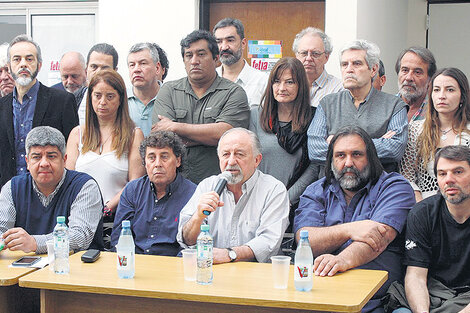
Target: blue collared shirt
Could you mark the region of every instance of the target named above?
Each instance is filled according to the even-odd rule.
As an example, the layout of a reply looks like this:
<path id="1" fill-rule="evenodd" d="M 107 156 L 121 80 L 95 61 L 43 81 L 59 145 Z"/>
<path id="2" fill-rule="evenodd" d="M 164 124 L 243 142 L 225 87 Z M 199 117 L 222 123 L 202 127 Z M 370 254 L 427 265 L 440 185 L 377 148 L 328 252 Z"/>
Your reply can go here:
<path id="1" fill-rule="evenodd" d="M 158 200 L 154 188 L 147 175 L 132 181 L 128 183 L 122 193 L 116 213 L 111 240 L 111 245 L 114 249 L 118 242 L 121 230 L 121 225 L 123 220 L 130 220 L 135 244 L 135 249 L 136 253 L 157 255 L 176 256 L 181 249 L 176 239 L 178 229 L 179 217 L 180 211 L 191 197 L 196 189 L 196 185 L 178 173 L 174 181 L 168 186 L 165 196 Z"/>
<path id="2" fill-rule="evenodd" d="M 402 232 L 409 211 L 415 203 L 414 193 L 409 183 L 399 174 L 383 172 L 375 184 L 369 183 L 355 194 L 348 205 L 345 199 L 344 194 L 338 182 L 334 178 L 331 184 L 327 184 L 325 177 L 315 182 L 308 187 L 301 197 L 294 221 L 294 231 L 296 232 L 303 227 L 325 227 L 362 220 L 371 220 L 388 225 L 395 229 L 398 235 L 378 257 L 359 268 L 385 270 L 389 272 L 389 279 L 365 307 L 364 311 L 377 307 L 380 303 L 379 298 L 384 295 L 391 282 L 402 278 L 401 258 L 404 244 Z M 352 241 L 348 240 L 333 254 L 337 254 L 348 247 Z"/>
<path id="3" fill-rule="evenodd" d="M 37 96 L 39 88 L 39 83 L 37 80 L 36 82 L 23 97 L 23 103 L 18 102 L 16 86 L 13 91 L 13 122 L 15 141 L 16 165 L 16 171 L 17 175 L 23 174 L 27 172 L 25 157 L 26 154 L 25 149 L 25 140 L 27 135 L 32 128 L 34 114 L 37 100 Z"/>
<path id="4" fill-rule="evenodd" d="M 152 126 L 152 118 L 151 113 L 152 115 L 154 105 L 157 95 L 149 101 L 146 105 L 138 98 L 134 95 L 132 87 L 127 94 L 129 94 L 128 101 L 129 114 L 131 118 L 134 122 L 136 126 L 141 128 L 145 137 L 146 137 L 150 134 Z"/>

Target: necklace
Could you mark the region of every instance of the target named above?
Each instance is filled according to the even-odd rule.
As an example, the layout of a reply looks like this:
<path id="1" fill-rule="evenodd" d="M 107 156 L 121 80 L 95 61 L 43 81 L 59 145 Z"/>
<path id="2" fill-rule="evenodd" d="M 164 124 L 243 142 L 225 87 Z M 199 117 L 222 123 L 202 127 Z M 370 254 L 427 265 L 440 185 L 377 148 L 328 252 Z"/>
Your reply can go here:
<path id="1" fill-rule="evenodd" d="M 107 138 L 99 147 L 99 153 L 101 156 L 103 149 L 103 147 L 109 139 L 111 137 L 112 133 L 107 137 Z"/>
<path id="2" fill-rule="evenodd" d="M 449 133 L 452 129 L 453 128 L 448 128 L 450 129 L 444 130 L 440 129 L 441 133 L 442 133 L 441 138 L 441 140 L 445 141 L 448 137 L 447 138 L 447 133 Z"/>

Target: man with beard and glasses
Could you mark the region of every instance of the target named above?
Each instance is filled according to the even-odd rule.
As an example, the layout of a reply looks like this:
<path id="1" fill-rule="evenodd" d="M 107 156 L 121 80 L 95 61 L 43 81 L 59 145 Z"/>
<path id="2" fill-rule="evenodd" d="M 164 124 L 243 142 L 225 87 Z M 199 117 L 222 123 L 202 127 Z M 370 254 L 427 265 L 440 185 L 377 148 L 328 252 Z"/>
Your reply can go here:
<path id="1" fill-rule="evenodd" d="M 410 47 L 410 48 L 403 50 L 400 54 L 395 65 L 395 69 L 398 75 L 398 94 L 409 107 L 408 113 L 407 114 L 409 122 L 425 119 L 425 115 L 427 103 L 427 94 L 429 82 L 436 71 L 436 61 L 431 51 L 426 48 L 420 47 Z"/>
<path id="2" fill-rule="evenodd" d="M 184 163 L 185 149 L 181 139 L 175 133 L 164 131 L 152 133 L 142 141 L 139 150 L 147 175 L 129 182 L 123 190 L 116 213 L 111 239 L 111 247 L 115 247 L 119 239 L 122 221 L 131 220 L 131 228 L 135 243 L 135 253 L 146 254 L 176 256 L 181 249 L 176 239 L 178 228 L 178 220 L 180 211 L 188 201 L 196 188 L 195 184 L 182 177 L 181 172 Z"/>
<path id="3" fill-rule="evenodd" d="M 397 282 L 392 285 L 389 290 L 391 297 L 389 304 L 391 309 L 402 307 L 394 312 L 470 312 L 470 276 L 469 272 L 470 256 L 470 148 L 466 146 L 446 146 L 436 153 L 434 169 L 438 182 L 440 194 L 428 198 L 416 204 L 411 211 L 408 218 L 406 230 L 405 257 L 406 272 L 404 286 Z"/>
<path id="4" fill-rule="evenodd" d="M 320 276 L 330 276 L 354 268 L 375 269 L 388 271 L 388 281 L 366 305 L 363 312 L 380 312 L 380 299 L 385 293 L 390 283 L 402 277 L 401 259 L 403 252 L 403 240 L 402 233 L 409 210 L 415 203 L 414 192 L 409 183 L 399 173 L 385 173 L 379 160 L 373 140 L 364 130 L 356 126 L 347 126 L 338 130 L 332 139 L 327 152 L 325 177 L 311 184 L 302 195 L 294 220 L 294 231 L 298 242 L 301 230 L 308 230 L 310 244 L 315 258 L 314 265 L 314 274 Z"/>
<path id="5" fill-rule="evenodd" d="M 84 57 L 78 52 L 70 51 L 72 52 L 67 52 L 61 57 L 60 64 L 60 74 L 62 82 L 61 82 L 50 87 L 54 88 L 67 91 L 75 96 L 76 104 L 80 104 L 85 93 L 86 89 L 86 65 Z"/>
<path id="6" fill-rule="evenodd" d="M 248 98 L 248 104 L 251 106 L 260 104 L 267 85 L 268 75 L 261 71 L 250 66 L 243 57 L 243 52 L 248 43 L 244 33 L 244 26 L 240 20 L 231 18 L 226 18 L 221 20 L 214 26 L 213 33 L 218 44 L 220 60 L 223 65 L 217 68 L 217 72 L 220 76 L 238 84 L 245 90 Z"/>
<path id="7" fill-rule="evenodd" d="M 0 97 L 6 96 L 6 95 L 11 93 L 13 91 L 14 85 L 14 80 L 11 75 L 8 67 L 8 63 L 7 52 L 9 44 L 8 43 L 4 43 L 0 45 Z"/>
<path id="8" fill-rule="evenodd" d="M 0 187 L 14 176 L 26 173 L 27 169 L 25 158 L 25 140 L 28 133 L 32 128 L 39 126 L 50 126 L 59 130 L 67 140 L 70 132 L 78 123 L 75 99 L 73 95 L 67 92 L 43 86 L 36 78 L 42 64 L 41 50 L 37 43 L 26 35 L 19 35 L 12 40 L 8 48 L 7 55 L 10 72 L 16 83 L 12 93 L 0 99 L 0 146 L 2 151 L 0 155 Z"/>
<path id="9" fill-rule="evenodd" d="M 372 139 L 379 158 L 387 172 L 398 171 L 398 165 L 405 151 L 408 134 L 408 128 L 406 104 L 398 97 L 380 91 L 372 87 L 372 81 L 378 71 L 380 50 L 376 44 L 363 40 L 356 40 L 349 43 L 340 51 L 340 64 L 342 75 L 343 85 L 346 90 L 327 95 L 321 100 L 314 117 L 307 132 L 309 157 L 313 162 L 324 165 L 329 142 L 341 126 L 356 125 L 364 129 Z M 319 175 L 323 175 L 322 168 Z"/>
<path id="10" fill-rule="evenodd" d="M 214 190 L 220 178 L 216 176 L 209 177 L 202 181 L 191 198 L 181 212 L 177 238 L 182 247 L 194 246 L 202 224 L 209 224 L 211 234 L 214 240 L 214 247 L 213 251 L 214 263 L 223 263 L 237 261 L 249 261 L 268 262 L 270 257 L 278 253 L 283 235 L 288 225 L 289 204 L 287 191 L 284 185 L 272 176 L 260 172 L 257 168 L 262 158 L 260 143 L 255 133 L 242 128 L 233 128 L 224 133 L 220 139 L 217 149 L 220 169 L 229 172 L 231 175 L 226 187 L 219 196 Z"/>
<path id="11" fill-rule="evenodd" d="M 231 127 L 249 127 L 250 113 L 246 94 L 242 87 L 218 76 L 215 69 L 219 58 L 219 51 L 215 37 L 206 30 L 195 30 L 180 41 L 181 53 L 185 66 L 187 76 L 178 80 L 165 83 L 160 89 L 156 99 L 152 115 L 153 131 L 162 130 L 173 131 L 181 137 L 187 148 L 187 166 L 183 171 L 184 176 L 197 184 L 205 178 L 220 173 L 217 156 L 216 147 L 221 135 Z"/>

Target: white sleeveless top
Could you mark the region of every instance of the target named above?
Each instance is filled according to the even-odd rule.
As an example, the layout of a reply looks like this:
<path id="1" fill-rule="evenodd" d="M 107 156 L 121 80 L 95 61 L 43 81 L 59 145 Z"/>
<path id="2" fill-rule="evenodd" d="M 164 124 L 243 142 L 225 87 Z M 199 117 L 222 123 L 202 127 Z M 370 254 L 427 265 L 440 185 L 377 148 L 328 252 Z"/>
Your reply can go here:
<path id="1" fill-rule="evenodd" d="M 100 155 L 92 151 L 89 151 L 84 154 L 81 153 L 83 147 L 81 135 L 81 130 L 79 130 L 79 144 L 78 149 L 80 154 L 76 161 L 75 170 L 77 171 L 86 173 L 93 177 L 97 182 L 101 191 L 104 203 L 112 199 L 128 182 L 128 172 L 129 168 L 128 163 L 128 155 L 124 154 L 120 159 L 117 158 L 114 151 L 107 152 Z"/>

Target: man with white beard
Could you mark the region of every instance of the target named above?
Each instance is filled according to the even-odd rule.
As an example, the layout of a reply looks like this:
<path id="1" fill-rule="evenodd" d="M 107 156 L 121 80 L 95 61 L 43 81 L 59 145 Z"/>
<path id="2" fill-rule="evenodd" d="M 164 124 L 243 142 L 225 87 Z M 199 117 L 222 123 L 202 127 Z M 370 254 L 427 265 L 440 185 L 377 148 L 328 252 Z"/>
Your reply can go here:
<path id="1" fill-rule="evenodd" d="M 0 186 L 2 186 L 14 176 L 26 173 L 25 148 L 25 140 L 29 131 L 36 126 L 50 126 L 59 130 L 64 136 L 66 141 L 71 130 L 78 125 L 78 118 L 74 96 L 67 92 L 47 87 L 41 84 L 36 78 L 42 64 L 41 51 L 39 45 L 26 35 L 19 35 L 12 40 L 7 51 L 8 65 L 12 76 L 15 82 L 15 87 L 12 93 L 0 99 L 0 145 L 2 149 L 0 156 Z"/>
<path id="2" fill-rule="evenodd" d="M 212 176 L 201 181 L 193 195 L 180 213 L 177 239 L 182 247 L 194 246 L 202 224 L 209 224 L 214 243 L 213 255 L 214 263 L 224 263 L 238 261 L 249 261 L 268 262 L 271 256 L 278 253 L 283 235 L 288 225 L 289 203 L 286 187 L 281 182 L 269 175 L 260 172 L 257 168 L 262 159 L 260 142 L 255 133 L 243 128 L 232 128 L 224 133 L 220 138 L 217 149 L 220 170 L 228 172 L 229 177 L 226 188 L 219 195 L 214 191 L 220 179 L 218 176 Z"/>
<path id="3" fill-rule="evenodd" d="M 436 61 L 431 51 L 422 47 L 411 47 L 401 52 L 396 62 L 395 69 L 398 75 L 398 94 L 409 107 L 408 113 L 407 114 L 409 123 L 410 122 L 424 119 L 426 110 L 428 85 L 430 80 L 436 71 Z"/>
<path id="4" fill-rule="evenodd" d="M 248 43 L 244 33 L 244 26 L 240 20 L 231 18 L 225 18 L 217 23 L 214 27 L 213 32 L 219 48 L 219 54 L 222 65 L 217 68 L 218 75 L 240 85 L 246 92 L 248 99 L 248 104 L 251 106 L 260 104 L 267 85 L 268 74 L 251 67 L 243 57 L 243 51 Z"/>

